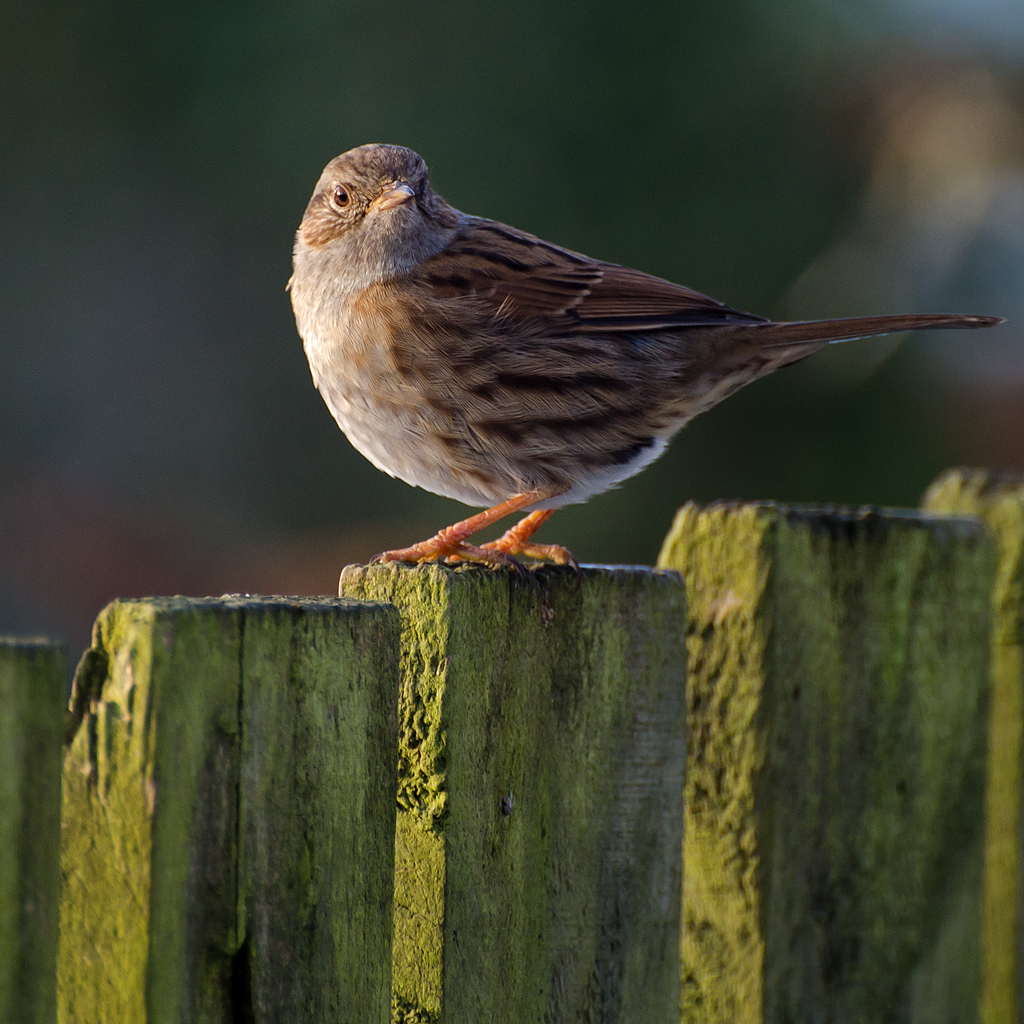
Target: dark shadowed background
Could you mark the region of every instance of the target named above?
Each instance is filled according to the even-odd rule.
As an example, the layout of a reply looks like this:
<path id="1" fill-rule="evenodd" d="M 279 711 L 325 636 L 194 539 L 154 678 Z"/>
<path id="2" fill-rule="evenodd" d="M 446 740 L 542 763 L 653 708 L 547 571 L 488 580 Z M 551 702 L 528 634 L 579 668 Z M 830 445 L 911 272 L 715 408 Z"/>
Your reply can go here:
<path id="1" fill-rule="evenodd" d="M 518 5 L 294 2 L 36 3 L 0 8 L 0 633 L 51 633 L 81 649 L 96 611 L 113 596 L 249 592 L 334 593 L 342 565 L 422 538 L 465 514 L 466 508 L 384 477 L 349 447 L 312 385 L 285 291 L 293 233 L 322 166 L 337 153 L 370 140 L 408 145 L 426 157 L 436 189 L 458 208 L 509 222 L 573 248 L 685 283 L 741 308 L 783 319 L 917 310 L 1002 314 L 1012 322 L 992 332 L 934 334 L 836 347 L 741 393 L 685 429 L 659 463 L 618 490 L 559 513 L 540 536 L 569 545 L 581 561 L 652 562 L 675 509 L 687 499 L 731 498 L 912 505 L 937 471 L 959 462 L 1024 468 L 1024 6 L 1017 0 L 691 0 L 685 3 L 527 2 Z"/>

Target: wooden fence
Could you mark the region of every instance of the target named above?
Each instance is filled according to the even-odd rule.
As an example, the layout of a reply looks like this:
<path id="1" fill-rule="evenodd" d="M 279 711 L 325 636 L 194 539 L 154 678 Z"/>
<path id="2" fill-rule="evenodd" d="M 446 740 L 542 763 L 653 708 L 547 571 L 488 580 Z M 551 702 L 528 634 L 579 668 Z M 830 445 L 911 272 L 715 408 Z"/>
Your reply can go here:
<path id="1" fill-rule="evenodd" d="M 0 642 L 0 1021 L 34 1024 L 317 1022 L 873 1022 L 1020 1021 L 1024 747 L 1024 479 L 957 470 L 932 485 L 922 512 L 722 504 L 681 508 L 654 569 L 603 567 L 535 570 L 532 585 L 481 567 L 352 566 L 341 576 L 341 599 L 226 598 L 117 601 L 102 612 L 77 674 L 70 712 L 63 707 L 64 658 L 46 641 Z"/>

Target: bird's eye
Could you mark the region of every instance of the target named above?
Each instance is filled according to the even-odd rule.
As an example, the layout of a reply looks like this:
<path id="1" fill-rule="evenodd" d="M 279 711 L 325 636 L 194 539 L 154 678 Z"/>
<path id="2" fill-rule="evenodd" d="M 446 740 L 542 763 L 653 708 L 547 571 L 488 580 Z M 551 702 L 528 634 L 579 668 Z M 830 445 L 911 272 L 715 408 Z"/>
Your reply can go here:
<path id="1" fill-rule="evenodd" d="M 348 191 L 340 185 L 335 187 L 332 198 L 335 205 L 342 208 L 347 206 L 350 201 L 350 197 Z"/>

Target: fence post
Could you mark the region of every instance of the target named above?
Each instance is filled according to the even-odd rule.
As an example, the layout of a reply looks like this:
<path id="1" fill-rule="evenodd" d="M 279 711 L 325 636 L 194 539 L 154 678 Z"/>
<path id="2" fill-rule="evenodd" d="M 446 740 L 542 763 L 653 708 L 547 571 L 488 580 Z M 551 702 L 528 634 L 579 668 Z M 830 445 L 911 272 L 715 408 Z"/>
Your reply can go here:
<path id="1" fill-rule="evenodd" d="M 51 1024 L 55 1019 L 55 975 L 59 879 L 60 755 L 64 723 L 65 659 L 63 648 L 44 640 L 17 640 L 0 638 L 0 1021 Z"/>
<path id="2" fill-rule="evenodd" d="M 83 719 L 65 756 L 58 1001 L 61 1022 L 296 1022 L 347 1019 L 383 1023 L 389 1019 L 396 730 L 398 621 L 395 609 L 329 600 L 173 598 L 115 602 L 102 612 L 76 678 L 75 711 Z"/>
<path id="3" fill-rule="evenodd" d="M 677 575 L 645 569 L 585 568 L 579 588 L 573 572 L 541 568 L 524 584 L 509 573 L 470 567 L 391 565 L 346 568 L 340 583 L 343 595 L 397 604 L 402 620 L 394 990 L 396 1022 L 628 1021 L 634 1024 L 675 1020 L 678 1014 L 681 802 L 685 756 L 685 590 Z"/>
<path id="4" fill-rule="evenodd" d="M 986 743 L 988 602 L 993 575 L 991 546 L 978 522 L 895 512 L 789 509 L 771 504 L 688 505 L 679 511 L 658 563 L 685 572 L 690 620 L 688 697 L 690 746 L 687 778 L 682 1000 L 683 1021 L 967 1021 L 977 1018 L 983 801 Z"/>
<path id="5" fill-rule="evenodd" d="M 985 897 L 982 939 L 983 981 L 981 1020 L 986 1024 L 1020 1021 L 1022 954 L 1021 922 L 1024 911 L 1024 857 L 1022 853 L 1022 800 L 1024 796 L 1024 475 L 958 468 L 941 475 L 927 491 L 922 502 L 927 511 L 979 516 L 989 529 L 995 542 L 998 564 L 992 596 L 991 701 L 989 735 L 988 783 L 986 794 Z"/>

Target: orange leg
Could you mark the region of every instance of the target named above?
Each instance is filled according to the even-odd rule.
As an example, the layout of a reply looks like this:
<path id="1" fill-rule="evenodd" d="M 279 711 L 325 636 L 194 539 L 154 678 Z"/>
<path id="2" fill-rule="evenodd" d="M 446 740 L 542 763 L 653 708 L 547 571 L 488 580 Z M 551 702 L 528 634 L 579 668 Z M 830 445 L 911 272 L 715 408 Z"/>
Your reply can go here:
<path id="1" fill-rule="evenodd" d="M 529 558 L 551 561 L 561 565 L 569 565 L 579 571 L 578 565 L 569 551 L 562 546 L 533 544 L 528 542 L 536 530 L 553 515 L 555 509 L 546 509 L 532 512 L 503 534 L 501 538 L 483 545 L 485 549 L 502 551 L 509 555 L 523 555 Z"/>
<path id="2" fill-rule="evenodd" d="M 374 557 L 373 562 L 403 561 L 408 562 L 421 562 L 446 557 L 482 562 L 494 566 L 507 566 L 520 568 L 513 555 L 520 552 L 530 555 L 523 547 L 507 550 L 516 544 L 512 542 L 505 543 L 506 539 L 522 526 L 525 530 L 520 541 L 521 546 L 539 525 L 551 514 L 548 510 L 533 513 L 497 541 L 479 548 L 467 543 L 468 538 L 498 521 L 561 492 L 548 489 L 540 489 L 518 495 L 494 507 L 444 529 L 428 540 L 408 547 L 384 552 Z M 534 516 L 542 516 L 533 527 L 524 527 Z M 525 545 L 531 548 L 540 546 Z"/>

